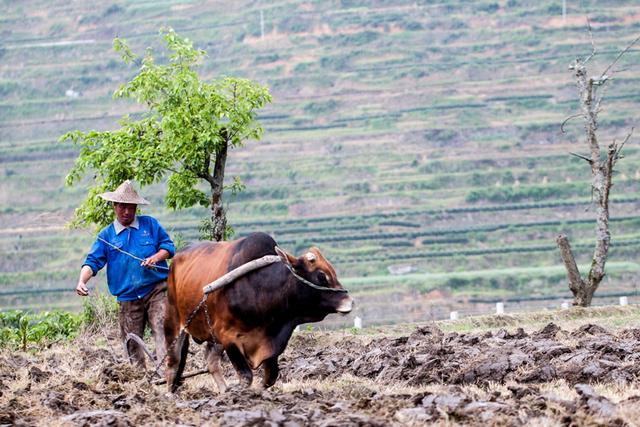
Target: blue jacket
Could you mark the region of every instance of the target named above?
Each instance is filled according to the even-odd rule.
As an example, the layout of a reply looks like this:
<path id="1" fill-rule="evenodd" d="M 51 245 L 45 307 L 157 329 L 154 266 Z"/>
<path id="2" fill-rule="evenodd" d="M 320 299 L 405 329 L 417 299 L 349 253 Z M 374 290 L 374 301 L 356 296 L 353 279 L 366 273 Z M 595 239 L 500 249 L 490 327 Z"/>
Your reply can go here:
<path id="1" fill-rule="evenodd" d="M 98 239 L 93 245 L 83 265 L 90 266 L 94 275 L 107 264 L 107 282 L 110 292 L 117 297 L 117 301 L 130 301 L 140 299 L 152 291 L 157 283 L 167 279 L 169 270 L 161 268 L 149 269 L 141 266 L 139 260 L 134 259 Z M 101 230 L 98 236 L 115 246 L 140 258 L 148 258 L 161 249 L 168 250 L 171 258 L 175 253 L 175 246 L 166 231 L 155 218 L 148 216 L 136 216 L 134 222 L 127 229 L 117 222 L 113 223 Z M 167 268 L 167 261 L 162 261 L 157 266 Z"/>

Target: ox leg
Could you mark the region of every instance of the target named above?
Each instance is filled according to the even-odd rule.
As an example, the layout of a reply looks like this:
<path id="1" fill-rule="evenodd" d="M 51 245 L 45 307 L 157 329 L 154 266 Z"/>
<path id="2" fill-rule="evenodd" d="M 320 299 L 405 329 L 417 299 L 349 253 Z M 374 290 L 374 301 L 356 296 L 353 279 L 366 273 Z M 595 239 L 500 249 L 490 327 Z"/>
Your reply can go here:
<path id="1" fill-rule="evenodd" d="M 182 383 L 182 375 L 185 367 L 189 344 L 189 336 L 186 332 L 182 332 L 173 343 L 169 341 L 170 336 L 166 335 L 167 343 L 167 363 L 166 378 L 168 387 L 170 392 L 174 393 Z"/>
<path id="2" fill-rule="evenodd" d="M 235 345 L 230 345 L 229 347 L 225 348 L 226 352 L 240 379 L 240 382 L 244 384 L 246 387 L 250 387 L 253 381 L 253 373 L 251 369 L 247 363 L 245 358 L 239 350 Z"/>
<path id="3" fill-rule="evenodd" d="M 209 372 L 212 376 L 220 393 L 225 393 L 227 385 L 222 374 L 220 362 L 224 349 L 219 343 L 215 343 L 207 342 L 205 349 L 205 356 L 207 363 L 207 367 Z"/>
<path id="4" fill-rule="evenodd" d="M 263 361 L 264 376 L 263 383 L 263 388 L 268 388 L 274 385 L 278 377 L 279 373 L 278 357 L 276 356 Z"/>

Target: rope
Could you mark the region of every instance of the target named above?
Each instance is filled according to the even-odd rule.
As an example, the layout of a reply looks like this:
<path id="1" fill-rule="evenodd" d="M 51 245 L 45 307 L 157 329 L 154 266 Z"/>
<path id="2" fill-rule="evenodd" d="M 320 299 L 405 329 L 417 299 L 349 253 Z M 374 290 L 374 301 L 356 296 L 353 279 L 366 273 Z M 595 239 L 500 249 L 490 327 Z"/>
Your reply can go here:
<path id="1" fill-rule="evenodd" d="M 238 267 L 205 286 L 203 289 L 205 295 L 223 287 L 251 271 L 278 262 L 283 262 L 281 258 L 277 255 L 267 255 L 263 257 L 249 262 Z M 331 291 L 335 292 L 348 293 L 347 289 L 336 289 L 317 285 L 311 282 L 297 274 L 291 265 L 285 262 L 284 264 L 295 278 L 306 285 L 321 291 Z"/>
<path id="2" fill-rule="evenodd" d="M 226 274 L 205 286 L 203 289 L 205 295 L 214 291 L 222 287 L 253 270 L 278 262 L 282 262 L 282 259 L 277 255 L 267 255 L 259 259 L 248 262 Z M 347 289 L 339 289 L 320 286 L 313 283 L 297 274 L 293 268 L 289 263 L 284 263 L 287 268 L 296 279 L 308 286 L 321 291 L 331 291 L 335 292 L 348 293 Z M 130 253 L 97 236 L 97 239 L 117 250 L 132 258 L 142 262 L 145 260 Z M 153 268 L 168 270 L 170 269 L 167 267 L 154 265 Z"/>
<path id="3" fill-rule="evenodd" d="M 97 235 L 97 239 L 117 250 L 132 258 L 137 260 L 143 262 L 146 260 L 144 259 L 136 256 L 116 246 L 102 238 L 98 236 Z M 169 267 L 155 265 L 151 268 L 156 268 L 165 270 L 169 271 Z"/>
<path id="4" fill-rule="evenodd" d="M 323 291 L 331 291 L 335 292 L 348 293 L 348 290 L 344 289 L 339 289 L 326 287 L 317 285 L 309 281 L 298 275 L 290 264 L 285 263 L 285 265 L 296 279 L 309 286 L 315 289 Z"/>

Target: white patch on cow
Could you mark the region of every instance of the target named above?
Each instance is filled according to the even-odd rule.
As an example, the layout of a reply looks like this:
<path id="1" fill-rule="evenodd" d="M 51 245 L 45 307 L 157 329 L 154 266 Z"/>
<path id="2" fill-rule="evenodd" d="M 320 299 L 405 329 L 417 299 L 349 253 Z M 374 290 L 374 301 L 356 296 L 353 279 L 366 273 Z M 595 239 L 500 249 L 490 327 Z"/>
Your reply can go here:
<path id="1" fill-rule="evenodd" d="M 345 314 L 351 312 L 353 308 L 353 299 L 350 297 L 346 297 L 348 298 L 343 299 L 339 306 L 336 308 L 336 312 Z"/>
<path id="2" fill-rule="evenodd" d="M 309 262 L 315 262 L 317 258 L 316 259 L 316 255 L 310 252 L 309 252 L 305 254 L 306 258 Z"/>

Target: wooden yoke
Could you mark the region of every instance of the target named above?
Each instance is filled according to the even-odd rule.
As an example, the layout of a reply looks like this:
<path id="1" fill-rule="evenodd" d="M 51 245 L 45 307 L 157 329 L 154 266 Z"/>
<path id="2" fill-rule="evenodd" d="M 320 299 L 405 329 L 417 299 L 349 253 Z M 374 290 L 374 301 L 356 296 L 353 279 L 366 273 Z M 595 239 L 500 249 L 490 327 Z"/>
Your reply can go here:
<path id="1" fill-rule="evenodd" d="M 206 285 L 203 289 L 205 295 L 223 287 L 248 273 L 252 271 L 282 260 L 278 255 L 267 255 L 263 257 L 249 262 L 229 272 L 212 282 Z"/>

